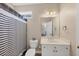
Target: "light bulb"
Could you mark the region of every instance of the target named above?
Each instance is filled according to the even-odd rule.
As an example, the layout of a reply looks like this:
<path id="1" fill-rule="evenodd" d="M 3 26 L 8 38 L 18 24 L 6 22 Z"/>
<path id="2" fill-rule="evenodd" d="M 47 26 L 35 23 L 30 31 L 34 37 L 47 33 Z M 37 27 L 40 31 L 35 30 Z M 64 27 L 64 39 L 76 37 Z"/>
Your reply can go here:
<path id="1" fill-rule="evenodd" d="M 50 12 L 50 15 L 53 15 L 53 12 Z"/>

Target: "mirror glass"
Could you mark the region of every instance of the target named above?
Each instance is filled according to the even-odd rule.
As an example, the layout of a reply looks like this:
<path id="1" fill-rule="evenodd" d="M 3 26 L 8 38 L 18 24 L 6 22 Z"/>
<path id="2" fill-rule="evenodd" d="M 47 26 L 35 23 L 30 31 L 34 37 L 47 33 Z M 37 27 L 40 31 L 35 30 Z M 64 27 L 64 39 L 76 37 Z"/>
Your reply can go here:
<path id="1" fill-rule="evenodd" d="M 41 36 L 54 36 L 58 37 L 59 35 L 59 21 L 58 17 L 43 17 L 45 18 L 41 18 Z"/>
<path id="2" fill-rule="evenodd" d="M 47 20 L 49 21 L 45 21 L 41 24 L 42 28 L 41 29 L 42 31 L 41 35 L 44 36 L 52 36 L 53 34 L 53 26 L 52 28 L 53 25 L 52 20 Z"/>

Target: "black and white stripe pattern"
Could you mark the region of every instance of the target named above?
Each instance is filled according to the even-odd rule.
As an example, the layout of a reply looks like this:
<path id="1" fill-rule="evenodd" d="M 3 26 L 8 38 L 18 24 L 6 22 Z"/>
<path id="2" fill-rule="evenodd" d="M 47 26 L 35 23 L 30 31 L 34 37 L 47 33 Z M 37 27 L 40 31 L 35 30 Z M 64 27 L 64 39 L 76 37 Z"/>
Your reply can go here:
<path id="1" fill-rule="evenodd" d="M 15 37 L 16 33 L 16 20 L 12 18 L 7 16 L 0 13 L 0 55 L 4 55 L 8 56 L 9 55 L 17 55 L 16 52 L 17 48 L 16 47 L 16 35 Z"/>
<path id="2" fill-rule="evenodd" d="M 19 55 L 19 54 L 22 50 L 26 48 L 26 35 L 25 37 L 26 33 L 26 24 L 20 21 L 19 21 L 15 18 L 13 18 L 3 14 L 4 13 L 0 13 L 0 56 L 15 56 Z M 23 31 L 23 29 L 24 29 L 24 30 Z"/>

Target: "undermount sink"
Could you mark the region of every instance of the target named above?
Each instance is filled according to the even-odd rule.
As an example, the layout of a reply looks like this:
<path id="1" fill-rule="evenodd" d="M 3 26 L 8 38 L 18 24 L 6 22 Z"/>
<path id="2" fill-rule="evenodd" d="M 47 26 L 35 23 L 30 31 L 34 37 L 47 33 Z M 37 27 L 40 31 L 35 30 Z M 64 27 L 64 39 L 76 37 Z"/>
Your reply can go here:
<path id="1" fill-rule="evenodd" d="M 41 42 L 39 43 L 44 44 L 70 44 L 70 42 L 66 40 L 62 39 L 51 39 L 45 38 L 41 38 Z"/>
<path id="2" fill-rule="evenodd" d="M 51 42 L 63 42 L 63 40 L 57 39 L 49 39 L 46 41 Z"/>

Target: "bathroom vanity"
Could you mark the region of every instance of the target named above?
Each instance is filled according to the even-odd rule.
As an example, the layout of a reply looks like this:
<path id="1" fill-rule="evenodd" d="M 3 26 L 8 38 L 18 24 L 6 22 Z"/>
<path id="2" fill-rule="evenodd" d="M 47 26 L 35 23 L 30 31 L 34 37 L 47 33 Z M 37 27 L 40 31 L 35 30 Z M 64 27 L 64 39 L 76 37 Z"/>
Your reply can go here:
<path id="1" fill-rule="evenodd" d="M 43 16 L 41 17 L 41 42 L 40 43 L 41 44 L 41 49 L 42 49 L 42 56 L 69 56 L 70 55 L 70 42 L 67 40 L 66 39 L 59 38 L 60 37 L 60 26 L 59 25 L 60 25 L 59 20 L 58 18 L 59 16 L 57 14 L 55 14 L 51 16 L 50 13 L 49 16 L 46 16 L 44 17 Z M 54 15 L 56 15 L 55 17 Z M 50 17 L 49 17 L 50 16 Z"/>
<path id="2" fill-rule="evenodd" d="M 42 52 L 42 56 L 69 56 L 70 54 L 70 42 L 66 40 L 56 39 L 52 40 L 54 39 L 41 38 L 41 44 Z"/>

